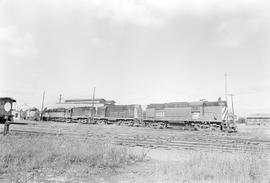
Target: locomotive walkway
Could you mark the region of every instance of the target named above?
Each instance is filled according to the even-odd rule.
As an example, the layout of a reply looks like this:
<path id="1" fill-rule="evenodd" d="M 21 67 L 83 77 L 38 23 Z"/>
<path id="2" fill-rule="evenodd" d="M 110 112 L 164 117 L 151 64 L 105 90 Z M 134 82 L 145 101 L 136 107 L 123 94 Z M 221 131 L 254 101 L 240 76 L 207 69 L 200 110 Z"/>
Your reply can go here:
<path id="1" fill-rule="evenodd" d="M 12 125 L 10 129 L 11 133 L 27 133 L 53 135 L 73 136 L 77 138 L 86 138 L 101 142 L 110 142 L 117 145 L 135 147 L 137 146 L 147 148 L 153 149 L 182 150 L 207 151 L 234 152 L 253 152 L 251 153 L 260 152 L 270 152 L 270 139 L 255 137 L 247 133 L 228 133 L 217 131 L 191 131 L 171 129 L 154 129 L 143 127 L 132 127 L 109 125 L 97 125 L 77 124 L 73 123 L 69 124 L 65 123 L 49 122 L 38 122 L 36 123 L 31 123 L 27 125 Z"/>

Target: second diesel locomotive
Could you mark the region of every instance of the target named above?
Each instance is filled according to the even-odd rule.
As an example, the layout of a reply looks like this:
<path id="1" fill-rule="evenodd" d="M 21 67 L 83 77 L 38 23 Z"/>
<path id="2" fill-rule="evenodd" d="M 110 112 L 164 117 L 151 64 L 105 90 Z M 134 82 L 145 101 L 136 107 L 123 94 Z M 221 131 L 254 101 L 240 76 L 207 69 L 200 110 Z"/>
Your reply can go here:
<path id="1" fill-rule="evenodd" d="M 44 110 L 43 120 L 50 121 L 56 121 L 63 122 L 61 121 L 69 122 L 92 123 L 104 123 L 109 124 L 116 123 L 120 124 L 123 123 L 131 125 L 133 124 L 142 118 L 142 109 L 140 105 L 109 105 L 105 106 L 99 107 L 97 109 L 94 107 L 87 106 L 81 107 L 63 108 L 59 108 L 49 109 L 45 111 Z"/>

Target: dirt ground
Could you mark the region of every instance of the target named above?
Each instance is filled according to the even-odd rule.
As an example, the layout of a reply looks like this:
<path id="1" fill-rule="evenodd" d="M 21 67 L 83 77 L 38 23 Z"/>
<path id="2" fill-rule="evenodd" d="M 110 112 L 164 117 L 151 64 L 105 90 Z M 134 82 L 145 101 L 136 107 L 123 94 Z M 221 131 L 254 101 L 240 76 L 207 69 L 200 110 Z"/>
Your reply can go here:
<path id="1" fill-rule="evenodd" d="M 51 135 L 60 135 L 75 136 L 81 138 L 89 138 L 105 142 L 108 141 L 116 145 L 124 146 L 137 153 L 147 153 L 145 161 L 111 170 L 102 171 L 102 173 L 98 172 L 90 177 L 76 177 L 43 175 L 33 182 L 85 182 L 124 183 L 133 182 L 137 183 L 146 182 L 191 182 L 183 178 L 179 179 L 171 176 L 167 171 L 179 167 L 179 165 L 193 158 L 198 152 L 217 153 L 222 153 L 222 156 L 231 156 L 232 153 L 251 153 L 259 150 L 268 151 L 270 148 L 270 127 L 266 126 L 254 126 L 238 125 L 238 132 L 230 134 L 218 131 L 213 131 L 204 132 L 169 129 L 156 129 L 137 127 L 129 127 L 109 125 L 89 125 L 73 123 L 41 122 L 19 121 L 25 123 L 29 123 L 26 125 L 10 125 L 11 133 L 41 133 Z M 210 179 L 205 179 L 204 182 L 214 182 Z M 0 125 L 0 132 L 3 131 L 3 125 Z"/>

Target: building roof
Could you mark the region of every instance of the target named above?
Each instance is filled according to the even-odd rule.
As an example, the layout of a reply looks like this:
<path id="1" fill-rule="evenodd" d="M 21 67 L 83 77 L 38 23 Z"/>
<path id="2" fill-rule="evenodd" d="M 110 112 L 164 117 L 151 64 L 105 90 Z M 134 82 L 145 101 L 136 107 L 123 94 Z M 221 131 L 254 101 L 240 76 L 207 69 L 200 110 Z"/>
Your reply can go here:
<path id="1" fill-rule="evenodd" d="M 201 106 L 203 106 L 201 105 L 205 102 L 203 101 L 196 101 L 194 102 L 190 102 L 190 105 L 193 106 L 198 106 L 196 105 Z"/>
<path id="2" fill-rule="evenodd" d="M 12 102 L 16 102 L 16 100 L 10 97 L 0 97 L 0 100 L 11 100 Z"/>
<path id="3" fill-rule="evenodd" d="M 64 101 L 64 103 L 69 104 L 92 104 L 94 102 L 96 104 L 113 104 L 116 102 L 112 100 L 106 100 L 102 98 L 99 98 L 97 99 L 92 100 L 94 99 L 69 99 Z"/>
<path id="4" fill-rule="evenodd" d="M 93 101 L 92 99 L 68 99 L 63 101 L 65 102 L 59 103 L 48 105 L 47 106 L 48 109 L 61 108 L 65 108 L 82 107 L 92 107 L 93 105 L 94 104 L 94 106 L 114 105 L 115 103 L 115 101 L 111 100 L 106 100 L 102 98 L 101 98 L 94 99 L 94 102 Z"/>

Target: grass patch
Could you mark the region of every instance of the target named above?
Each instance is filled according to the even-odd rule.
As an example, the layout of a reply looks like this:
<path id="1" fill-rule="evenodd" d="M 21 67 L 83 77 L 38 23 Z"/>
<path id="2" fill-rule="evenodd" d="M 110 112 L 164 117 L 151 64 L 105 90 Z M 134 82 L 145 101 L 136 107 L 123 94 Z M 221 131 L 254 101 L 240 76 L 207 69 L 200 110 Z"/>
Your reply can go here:
<path id="1" fill-rule="evenodd" d="M 68 174 L 70 176 L 80 176 L 90 174 L 97 170 L 104 169 L 113 169 L 121 166 L 125 164 L 131 164 L 138 161 L 142 161 L 146 154 L 136 154 L 132 153 L 126 148 L 117 147 L 112 145 L 89 140 L 63 136 L 35 135 L 19 135 L 10 135 L 5 137 L 1 136 L 0 139 L 0 176 L 8 176 L 11 182 L 25 182 L 39 174 L 49 172 L 55 175 Z"/>
<path id="2" fill-rule="evenodd" d="M 216 153 L 183 152 L 184 160 L 178 162 L 162 163 L 155 167 L 156 172 L 154 173 L 153 180 L 160 180 L 157 182 L 180 182 L 191 183 L 195 182 L 214 183 L 218 182 L 235 183 L 255 183 L 253 182 L 261 183 L 265 182 L 266 183 L 270 182 L 270 165 L 269 156 L 264 153 L 248 153 L 246 154 L 234 152 L 234 153 Z"/>

